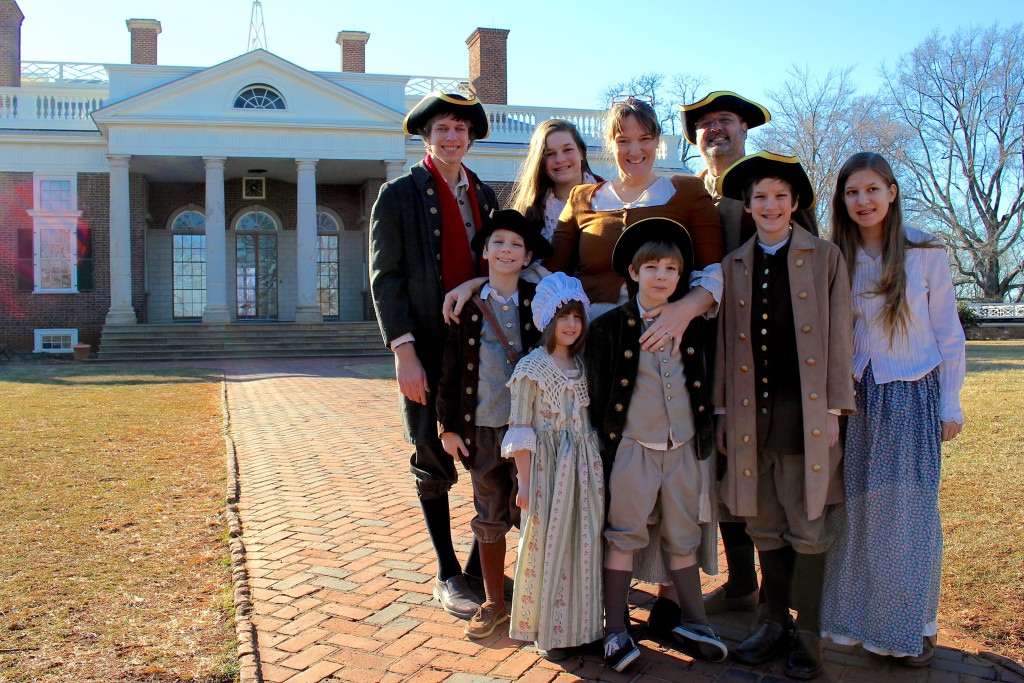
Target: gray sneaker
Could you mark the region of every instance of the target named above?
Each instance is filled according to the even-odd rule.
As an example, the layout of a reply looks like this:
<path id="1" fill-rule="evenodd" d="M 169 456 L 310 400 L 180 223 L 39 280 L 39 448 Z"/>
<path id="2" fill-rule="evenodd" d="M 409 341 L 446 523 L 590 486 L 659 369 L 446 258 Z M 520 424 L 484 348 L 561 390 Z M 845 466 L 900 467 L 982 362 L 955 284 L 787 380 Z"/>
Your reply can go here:
<path id="1" fill-rule="evenodd" d="M 703 624 L 682 623 L 672 629 L 672 634 L 682 651 L 691 656 L 698 657 L 714 662 L 722 662 L 728 655 L 728 650 L 724 643 L 716 636 L 711 627 Z"/>
<path id="2" fill-rule="evenodd" d="M 618 672 L 622 672 L 640 656 L 640 650 L 627 631 L 617 633 L 609 633 L 604 640 L 604 658 L 606 665 Z"/>
<path id="3" fill-rule="evenodd" d="M 433 596 L 441 605 L 446 612 L 461 619 L 469 620 L 480 608 L 480 600 L 470 588 L 463 574 L 458 574 L 444 581 L 435 578 L 433 586 Z"/>

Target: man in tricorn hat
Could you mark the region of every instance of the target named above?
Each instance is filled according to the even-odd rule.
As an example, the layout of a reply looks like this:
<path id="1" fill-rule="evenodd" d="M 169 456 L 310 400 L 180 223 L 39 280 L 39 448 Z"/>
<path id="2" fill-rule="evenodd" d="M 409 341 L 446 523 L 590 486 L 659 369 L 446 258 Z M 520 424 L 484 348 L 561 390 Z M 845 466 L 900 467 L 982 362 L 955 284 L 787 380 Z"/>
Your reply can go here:
<path id="1" fill-rule="evenodd" d="M 497 203 L 495 192 L 461 163 L 473 141 L 488 137 L 488 118 L 479 100 L 456 94 L 432 93 L 421 100 L 405 117 L 404 132 L 422 137 L 427 152 L 423 160 L 413 165 L 408 173 L 383 185 L 371 213 L 369 228 L 369 265 L 372 300 L 385 344 L 395 354 L 396 373 L 400 389 L 405 439 L 415 446 L 410 463 L 428 532 L 437 557 L 438 569 L 432 592 L 447 612 L 468 620 L 480 605 L 466 578 L 482 576 L 475 542 L 464 573 L 453 548 L 448 493 L 458 477 L 453 458 L 445 452 L 438 437 L 435 403 L 447 330 L 441 311 L 444 293 L 478 274 L 478 256 L 472 252 L 470 240 Z"/>

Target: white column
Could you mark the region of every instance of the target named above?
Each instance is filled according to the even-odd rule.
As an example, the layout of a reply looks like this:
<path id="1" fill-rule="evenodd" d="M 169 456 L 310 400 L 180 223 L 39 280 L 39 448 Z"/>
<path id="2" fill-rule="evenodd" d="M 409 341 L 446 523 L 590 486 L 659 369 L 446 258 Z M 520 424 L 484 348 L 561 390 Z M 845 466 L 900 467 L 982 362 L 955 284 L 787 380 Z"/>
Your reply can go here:
<path id="1" fill-rule="evenodd" d="M 317 222 L 316 199 L 316 159 L 296 159 L 297 171 L 297 246 L 296 251 L 297 269 L 297 302 L 295 318 L 296 323 L 321 323 L 323 319 L 318 300 L 316 276 L 317 272 Z"/>
<path id="2" fill-rule="evenodd" d="M 132 303 L 130 207 L 129 190 L 129 169 L 130 155 L 107 155 L 109 170 L 110 194 L 110 287 L 111 305 L 105 319 L 105 324 L 116 325 L 137 324 L 137 319 Z"/>
<path id="3" fill-rule="evenodd" d="M 386 173 L 386 180 L 389 181 L 396 179 L 403 174 L 406 162 L 403 160 L 385 160 L 384 162 Z"/>
<path id="4" fill-rule="evenodd" d="M 224 168 L 226 157 L 203 157 L 205 166 L 206 214 L 205 218 L 206 232 L 206 306 L 203 316 L 203 323 L 226 324 L 231 322 L 231 316 L 227 303 L 226 247 L 224 189 Z"/>

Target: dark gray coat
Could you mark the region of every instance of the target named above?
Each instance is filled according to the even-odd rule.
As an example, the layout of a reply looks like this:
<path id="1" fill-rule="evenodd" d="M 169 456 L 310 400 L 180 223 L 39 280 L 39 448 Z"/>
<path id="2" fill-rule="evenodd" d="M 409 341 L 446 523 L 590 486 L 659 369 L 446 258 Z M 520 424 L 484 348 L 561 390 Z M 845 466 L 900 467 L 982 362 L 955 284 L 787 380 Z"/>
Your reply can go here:
<path id="1" fill-rule="evenodd" d="M 369 270 L 371 294 L 377 319 L 385 344 L 410 332 L 415 336 L 415 350 L 427 376 L 430 395 L 426 406 L 401 398 L 405 439 L 413 444 L 437 439 L 437 421 L 434 403 L 441 371 L 441 364 L 448 331 L 441 310 L 445 292 L 441 277 L 441 208 L 434 179 L 422 161 L 413 166 L 409 173 L 383 185 L 371 213 L 369 228 Z M 486 217 L 497 204 L 495 192 L 467 168 L 470 185 L 475 189 L 481 216 Z"/>

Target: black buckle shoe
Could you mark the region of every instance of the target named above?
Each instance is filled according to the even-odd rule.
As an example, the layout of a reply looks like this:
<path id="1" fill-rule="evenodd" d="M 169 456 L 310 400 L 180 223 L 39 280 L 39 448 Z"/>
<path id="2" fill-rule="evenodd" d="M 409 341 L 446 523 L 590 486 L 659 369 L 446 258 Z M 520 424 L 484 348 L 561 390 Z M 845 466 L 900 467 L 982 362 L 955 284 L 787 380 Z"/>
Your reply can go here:
<path id="1" fill-rule="evenodd" d="M 785 676 L 800 680 L 812 680 L 821 674 L 823 665 L 820 637 L 817 633 L 806 630 L 797 630 L 794 634 L 785 669 Z"/>
<path id="2" fill-rule="evenodd" d="M 780 624 L 772 621 L 766 621 L 761 623 L 757 629 L 732 651 L 732 656 L 734 660 L 747 665 L 760 665 L 770 662 L 783 652 L 790 642 L 790 632 Z"/>

